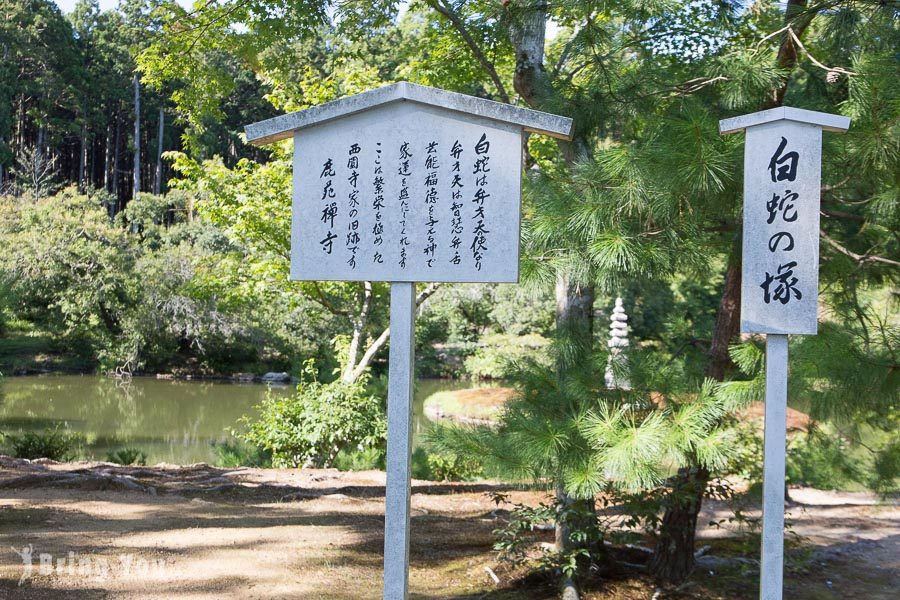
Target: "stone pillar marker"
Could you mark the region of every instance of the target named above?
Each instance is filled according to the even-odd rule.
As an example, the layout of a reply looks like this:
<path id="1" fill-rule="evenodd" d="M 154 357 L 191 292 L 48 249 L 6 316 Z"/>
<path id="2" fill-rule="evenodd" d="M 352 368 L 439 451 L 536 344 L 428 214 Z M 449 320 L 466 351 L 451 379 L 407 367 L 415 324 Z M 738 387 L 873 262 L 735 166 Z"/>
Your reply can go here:
<path id="1" fill-rule="evenodd" d="M 405 82 L 401 82 L 246 126 L 247 141 L 262 144 L 294 139 L 290 276 L 292 280 L 383 281 L 391 283 L 387 472 L 384 551 L 384 599 L 405 600 L 408 596 L 410 521 L 410 471 L 416 282 L 449 282 L 498 283 L 518 281 L 523 132 L 571 140 L 573 121 L 568 118 Z"/>
<path id="2" fill-rule="evenodd" d="M 720 121 L 720 134 L 745 132 L 741 320 L 741 333 L 766 334 L 766 376 L 764 438 L 763 516 L 760 585 L 760 600 L 783 600 L 784 523 L 788 334 L 813 335 L 817 333 L 821 151 L 822 131 L 845 132 L 851 123 L 848 117 L 788 107 L 780 107 Z"/>

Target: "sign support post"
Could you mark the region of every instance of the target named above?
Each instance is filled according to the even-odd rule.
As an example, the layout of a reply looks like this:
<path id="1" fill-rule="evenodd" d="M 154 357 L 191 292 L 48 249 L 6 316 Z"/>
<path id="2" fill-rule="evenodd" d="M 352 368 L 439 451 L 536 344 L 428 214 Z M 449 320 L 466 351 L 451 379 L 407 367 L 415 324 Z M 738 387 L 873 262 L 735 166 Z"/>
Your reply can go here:
<path id="1" fill-rule="evenodd" d="M 819 213 L 821 179 L 821 151 L 822 131 L 845 132 L 851 123 L 847 117 L 788 107 L 781 107 L 720 121 L 720 134 L 745 132 L 741 316 L 741 333 L 766 335 L 765 403 L 763 509 L 760 586 L 760 600 L 783 600 L 785 470 L 788 357 L 788 334 L 816 335 L 818 319 Z"/>
<path id="2" fill-rule="evenodd" d="M 761 600 L 780 600 L 783 587 L 784 524 L 785 474 L 788 346 L 788 336 L 784 334 L 769 334 L 766 338 L 766 381 L 764 437 L 764 465 L 761 576 Z"/>
<path id="3" fill-rule="evenodd" d="M 293 191 L 291 238 L 291 279 L 303 281 L 383 281 L 391 284 L 387 454 L 384 553 L 384 599 L 407 600 L 408 594 L 415 300 L 415 282 L 508 283 L 518 282 L 523 132 L 571 140 L 574 121 L 569 118 L 405 82 L 400 82 L 246 126 L 247 140 L 258 145 L 294 138 Z"/>
<path id="4" fill-rule="evenodd" d="M 391 282 L 389 371 L 386 494 L 384 549 L 384 599 L 406 599 L 408 594 L 408 575 L 409 555 L 412 412 L 414 357 L 415 284 L 410 282 Z"/>

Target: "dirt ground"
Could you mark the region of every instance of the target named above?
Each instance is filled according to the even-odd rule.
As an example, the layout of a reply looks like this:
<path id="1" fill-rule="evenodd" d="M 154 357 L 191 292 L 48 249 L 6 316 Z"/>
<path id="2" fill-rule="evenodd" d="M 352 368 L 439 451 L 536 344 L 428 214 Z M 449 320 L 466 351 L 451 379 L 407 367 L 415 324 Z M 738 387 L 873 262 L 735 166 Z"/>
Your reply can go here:
<path id="1" fill-rule="evenodd" d="M 341 473 L 333 470 L 215 469 L 207 466 L 132 468 L 95 463 L 43 464 L 0 457 L 0 598 L 126 598 L 131 599 L 220 598 L 380 599 L 384 476 L 381 472 Z M 495 483 L 445 484 L 417 481 L 412 488 L 411 598 L 549 599 L 556 597 L 553 586 L 499 565 L 492 550 L 492 530 L 501 524 L 505 513 L 497 510 L 485 492 L 507 490 L 513 502 L 537 503 L 544 498 L 542 492 L 515 490 Z M 900 510 L 895 502 L 882 503 L 867 494 L 841 494 L 794 488 L 788 518 L 801 541 L 789 552 L 785 597 L 795 600 L 896 598 L 900 585 Z M 597 581 L 585 596 L 590 600 L 661 600 L 665 598 L 748 599 L 757 597 L 757 565 L 734 530 L 709 528 L 705 524 L 731 515 L 725 504 L 708 502 L 700 521 L 700 545 L 711 546 L 691 580 L 679 590 L 660 592 L 641 574 Z"/>

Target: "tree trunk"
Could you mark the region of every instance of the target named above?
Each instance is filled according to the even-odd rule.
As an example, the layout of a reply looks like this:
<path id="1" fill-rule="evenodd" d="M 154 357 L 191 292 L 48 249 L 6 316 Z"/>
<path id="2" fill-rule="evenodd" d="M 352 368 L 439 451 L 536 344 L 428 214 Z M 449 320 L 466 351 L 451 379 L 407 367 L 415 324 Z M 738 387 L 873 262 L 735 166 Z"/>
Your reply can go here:
<path id="1" fill-rule="evenodd" d="M 0 194 L 4 194 L 5 173 L 5 169 L 3 164 L 4 163 L 0 162 Z M 5 137 L 0 134 L 0 147 L 5 143 Z"/>
<path id="2" fill-rule="evenodd" d="M 103 186 L 106 191 L 111 191 L 110 183 L 111 179 L 110 176 L 112 145 L 112 140 L 113 128 L 112 123 L 108 120 L 106 135 L 104 153 L 103 182 Z"/>
<path id="3" fill-rule="evenodd" d="M 164 128 L 164 110 L 161 106 L 159 110 L 158 143 L 157 147 L 156 166 L 153 184 L 153 194 L 158 195 L 161 193 L 162 185 L 162 171 L 163 167 L 162 163 Z"/>
<path id="4" fill-rule="evenodd" d="M 140 191 L 141 172 L 140 165 L 141 150 L 140 111 L 140 82 L 137 73 L 133 74 L 134 98 L 134 157 L 133 180 L 133 189 L 132 198 L 136 198 Z"/>
<path id="5" fill-rule="evenodd" d="M 37 156 L 41 163 L 45 157 L 45 147 L 44 149 L 45 141 L 45 128 L 42 124 L 38 129 L 36 143 L 36 152 Z"/>
<path id="6" fill-rule="evenodd" d="M 573 283 L 566 274 L 559 274 L 556 285 L 556 325 L 559 350 L 557 369 L 560 377 L 564 377 L 566 372 L 574 368 L 582 368 L 592 351 L 594 290 L 593 286 Z M 579 500 L 569 496 L 560 480 L 557 485 L 558 511 L 577 509 L 585 515 L 592 515 L 594 511 L 594 500 Z M 570 538 L 571 532 L 570 524 L 565 519 L 557 518 L 555 525 L 555 543 L 558 552 L 569 552 L 577 547 Z M 561 592 L 563 600 L 578 600 L 579 595 L 576 583 L 570 576 L 564 576 L 561 582 Z"/>
<path id="7" fill-rule="evenodd" d="M 783 104 L 790 80 L 790 76 L 798 61 L 798 49 L 791 35 L 786 30 L 782 35 L 782 40 L 776 60 L 777 66 L 785 72 L 783 82 L 772 93 L 770 100 L 762 107 L 765 109 L 779 107 Z M 788 0 L 785 11 L 784 24 L 790 26 L 794 34 L 799 38 L 806 30 L 817 13 L 815 9 L 807 11 L 807 0 Z"/>
<path id="8" fill-rule="evenodd" d="M 705 469 L 694 467 L 682 467 L 673 479 L 672 487 L 665 501 L 666 508 L 660 528 L 660 535 L 648 568 L 660 583 L 681 583 L 693 570 L 695 565 L 694 548 L 696 525 L 709 475 Z"/>
<path id="9" fill-rule="evenodd" d="M 561 372 L 574 367 L 580 367 L 592 352 L 593 338 L 593 316 L 594 290 L 593 286 L 579 283 L 572 283 L 567 274 L 560 274 L 557 278 L 555 294 L 556 298 L 556 323 L 557 335 L 562 343 L 561 355 L 557 367 Z"/>
<path id="10" fill-rule="evenodd" d="M 16 130 L 16 150 L 21 151 L 25 146 L 26 124 L 26 103 L 24 94 L 20 94 L 19 98 L 18 117 L 16 121 L 17 125 Z"/>
<path id="11" fill-rule="evenodd" d="M 79 165 L 78 176 L 78 189 L 84 193 L 85 188 L 85 174 L 88 148 L 87 147 L 87 125 L 86 121 L 82 123 L 80 139 Z"/>
<path id="12" fill-rule="evenodd" d="M 358 290 L 359 310 L 355 318 L 353 318 L 353 330 L 348 349 L 347 363 L 342 374 L 342 382 L 351 383 L 359 377 L 355 373 L 359 358 L 360 348 L 362 342 L 365 335 L 365 330 L 372 298 L 373 292 L 371 281 L 360 282 Z"/>
<path id="13" fill-rule="evenodd" d="M 119 114 L 117 110 L 115 117 L 115 138 L 112 177 L 112 192 L 116 198 L 116 203 L 112 217 L 118 212 L 122 204 L 119 192 L 120 156 L 121 150 L 120 146 L 121 138 L 121 130 Z"/>
<path id="14" fill-rule="evenodd" d="M 672 487 L 665 502 L 665 510 L 654 553 L 648 569 L 659 583 L 677 584 L 685 580 L 694 569 L 694 549 L 697 518 L 702 506 L 702 500 L 710 474 L 706 469 L 694 466 L 681 468 L 672 481 Z M 732 339 L 737 335 L 740 322 L 741 269 L 740 247 L 736 242 L 732 251 L 732 258 L 727 269 L 723 293 L 721 297 L 705 372 L 706 376 L 719 381 L 723 380 L 730 364 L 728 349 Z"/>

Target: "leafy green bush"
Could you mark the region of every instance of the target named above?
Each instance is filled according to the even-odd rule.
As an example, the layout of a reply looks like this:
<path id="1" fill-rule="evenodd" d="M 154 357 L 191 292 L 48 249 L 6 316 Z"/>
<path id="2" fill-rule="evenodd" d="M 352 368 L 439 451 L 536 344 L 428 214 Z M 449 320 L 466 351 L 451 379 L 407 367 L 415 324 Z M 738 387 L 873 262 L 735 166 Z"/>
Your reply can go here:
<path id="1" fill-rule="evenodd" d="M 106 456 L 106 461 L 122 465 L 146 465 L 147 455 L 138 448 L 126 447 L 117 450 L 108 452 Z"/>
<path id="2" fill-rule="evenodd" d="M 751 487 L 756 488 L 762 483 L 763 467 L 763 439 L 754 423 L 743 423 L 735 427 L 735 434 L 731 457 L 722 472 L 723 475 L 735 475 L 744 479 L 749 483 Z"/>
<path id="3" fill-rule="evenodd" d="M 508 521 L 493 532 L 496 539 L 494 546 L 500 560 L 516 566 L 532 562 L 539 572 L 563 572 L 570 578 L 587 571 L 608 533 L 604 525 L 597 517 L 592 505 L 565 503 L 555 497 L 534 507 L 518 503 L 511 504 L 506 494 L 495 492 L 492 499 L 498 507 L 511 505 Z M 555 523 L 561 524 L 569 536 L 568 549 L 561 552 L 552 550 L 547 546 L 535 547 L 539 537 L 535 532 Z M 535 556 L 535 549 L 540 553 Z"/>
<path id="4" fill-rule="evenodd" d="M 8 435 L 13 456 L 18 458 L 31 459 L 45 458 L 63 462 L 73 460 L 76 456 L 83 440 L 81 435 L 66 431 L 57 426 L 56 428 L 39 431 L 30 431 L 18 436 Z"/>
<path id="5" fill-rule="evenodd" d="M 418 447 L 412 454 L 411 464 L 412 478 L 431 481 L 473 481 L 483 476 L 482 466 L 475 460 L 450 452 L 431 452 L 422 447 Z"/>
<path id="6" fill-rule="evenodd" d="M 373 447 L 361 450 L 357 449 L 350 450 L 346 449 L 342 450 L 337 456 L 334 462 L 333 466 L 341 471 L 385 470 L 385 454 L 383 449 Z"/>
<path id="7" fill-rule="evenodd" d="M 386 420 L 381 400 L 366 391 L 367 377 L 363 377 L 351 384 L 340 380 L 328 383 L 318 381 L 316 367 L 311 359 L 305 363 L 297 393 L 288 397 L 269 396 L 257 407 L 260 417 L 254 421 L 246 417 L 241 421 L 248 425 L 248 430 L 239 436 L 244 441 L 272 453 L 272 466 L 281 467 L 310 466 L 320 468 L 332 467 L 340 451 L 346 448 L 366 449 L 382 444 L 386 434 Z"/>
<path id="8" fill-rule="evenodd" d="M 476 461 L 457 454 L 427 453 L 427 464 L 430 475 L 429 479 L 435 481 L 469 481 L 474 480 L 482 476 L 483 470 L 480 464 Z"/>

